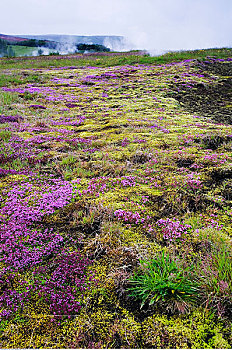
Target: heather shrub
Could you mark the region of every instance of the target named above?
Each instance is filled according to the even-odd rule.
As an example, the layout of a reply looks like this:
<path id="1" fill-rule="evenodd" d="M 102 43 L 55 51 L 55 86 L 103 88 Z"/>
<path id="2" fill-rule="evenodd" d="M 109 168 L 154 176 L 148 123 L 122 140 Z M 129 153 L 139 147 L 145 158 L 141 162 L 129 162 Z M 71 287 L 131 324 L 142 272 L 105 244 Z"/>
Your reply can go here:
<path id="1" fill-rule="evenodd" d="M 167 242 L 171 242 L 177 240 L 181 240 L 185 239 L 186 236 L 191 228 L 191 225 L 185 224 L 183 223 L 179 220 L 175 218 L 170 219 L 169 218 L 165 219 L 159 219 L 157 222 L 158 227 L 160 227 L 161 232 L 163 236 L 163 239 L 167 241 Z"/>

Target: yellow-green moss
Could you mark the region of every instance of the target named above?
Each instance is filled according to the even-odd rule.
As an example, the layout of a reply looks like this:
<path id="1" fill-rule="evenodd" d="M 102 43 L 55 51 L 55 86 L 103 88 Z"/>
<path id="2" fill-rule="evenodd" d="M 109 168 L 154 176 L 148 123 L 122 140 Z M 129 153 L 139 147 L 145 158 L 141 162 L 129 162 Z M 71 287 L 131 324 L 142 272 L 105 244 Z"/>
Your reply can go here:
<path id="1" fill-rule="evenodd" d="M 167 316 L 155 316 L 149 317 L 142 323 L 143 337 L 143 347 L 166 348 L 230 348 L 230 345 L 225 337 L 224 333 L 223 324 L 214 320 L 212 315 L 205 313 L 200 309 L 185 317 L 181 317 L 173 316 L 168 318 Z"/>

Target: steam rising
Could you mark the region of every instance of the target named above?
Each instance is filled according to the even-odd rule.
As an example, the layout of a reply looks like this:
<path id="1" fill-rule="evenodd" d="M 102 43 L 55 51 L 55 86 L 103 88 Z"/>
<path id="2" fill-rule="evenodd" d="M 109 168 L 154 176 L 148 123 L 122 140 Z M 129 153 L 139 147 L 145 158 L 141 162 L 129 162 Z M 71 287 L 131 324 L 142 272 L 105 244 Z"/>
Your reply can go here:
<path id="1" fill-rule="evenodd" d="M 128 39 L 123 37 L 119 40 L 115 40 L 109 37 L 104 40 L 104 44 L 103 45 L 110 49 L 112 51 L 116 51 L 123 52 L 132 50 L 134 46 Z"/>
<path id="2" fill-rule="evenodd" d="M 117 51 L 122 52 L 129 51 L 135 48 L 135 45 L 127 39 L 123 37 L 115 36 L 106 36 L 100 37 L 102 36 L 94 37 L 84 37 L 84 39 L 79 39 L 78 41 L 78 36 L 65 35 L 58 37 L 59 41 L 58 41 L 53 49 L 45 47 L 38 47 L 38 49 L 34 50 L 32 54 L 33 56 L 37 56 L 40 54 L 44 55 L 48 55 L 52 53 L 58 53 L 61 55 L 70 54 L 78 52 L 77 48 L 77 44 L 81 43 L 90 44 L 96 44 L 96 42 L 101 42 L 102 45 L 108 48 L 112 51 Z M 51 39 L 46 36 L 40 36 L 40 38 L 47 39 Z M 28 36 L 31 37 L 36 38 L 36 36 Z"/>
<path id="3" fill-rule="evenodd" d="M 150 53 L 156 54 L 171 50 L 180 50 L 216 47 L 232 47 L 232 41 L 231 33 L 232 27 L 232 0 L 119 0 L 59 0 L 42 0 L 38 1 L 24 0 L 9 0 L 1 3 L 1 30 L 9 34 L 33 34 L 62 33 L 85 35 L 117 35 L 125 37 L 118 42 L 112 42 L 106 39 L 105 44 L 113 50 L 122 51 L 134 49 L 149 50 Z M 67 43 L 66 41 L 61 43 L 58 49 L 61 53 L 73 52 L 74 48 L 72 39 Z M 11 8 L 11 15 L 9 21 L 9 8 Z"/>

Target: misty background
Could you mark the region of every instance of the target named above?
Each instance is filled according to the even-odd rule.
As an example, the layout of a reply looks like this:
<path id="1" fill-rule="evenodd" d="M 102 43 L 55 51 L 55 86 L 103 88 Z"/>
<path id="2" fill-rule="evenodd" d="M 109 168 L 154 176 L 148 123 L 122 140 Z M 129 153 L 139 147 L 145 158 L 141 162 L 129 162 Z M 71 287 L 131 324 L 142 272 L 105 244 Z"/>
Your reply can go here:
<path id="1" fill-rule="evenodd" d="M 20 0 L 9 0 L 1 3 L 1 12 L 0 33 L 14 35 L 39 35 L 50 34 L 69 35 L 69 37 L 64 37 L 63 42 L 71 46 L 77 35 L 84 36 L 120 36 L 119 40 L 113 41 L 105 37 L 104 45 L 116 51 L 122 51 L 136 49 L 146 50 L 155 55 L 172 50 L 178 50 L 221 47 L 232 47 L 231 31 L 232 27 L 232 0 L 226 0 L 98 0 Z"/>

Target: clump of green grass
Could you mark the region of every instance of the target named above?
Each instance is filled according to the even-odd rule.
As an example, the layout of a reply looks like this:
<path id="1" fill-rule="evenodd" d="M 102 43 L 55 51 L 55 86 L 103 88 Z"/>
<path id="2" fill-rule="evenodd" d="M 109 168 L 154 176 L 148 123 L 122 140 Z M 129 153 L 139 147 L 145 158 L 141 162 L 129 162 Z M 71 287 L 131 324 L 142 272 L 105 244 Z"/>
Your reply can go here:
<path id="1" fill-rule="evenodd" d="M 34 73 L 26 73 L 23 75 L 22 75 L 18 73 L 13 73 L 15 74 L 0 74 L 0 87 L 4 87 L 13 85 L 20 85 L 28 83 L 40 83 L 43 79 L 44 81 L 44 77 Z"/>
<path id="2" fill-rule="evenodd" d="M 33 100 L 34 100 L 36 96 L 36 94 L 33 94 L 27 91 L 23 93 L 23 99 L 26 100 L 30 100 L 28 101 Z"/>
<path id="3" fill-rule="evenodd" d="M 213 262 L 218 273 L 218 280 L 221 281 L 225 281 L 225 283 L 231 291 L 232 291 L 232 261 L 230 252 L 224 249 L 220 251 L 219 251 L 213 256 L 214 260 Z"/>
<path id="4" fill-rule="evenodd" d="M 7 85 L 14 84 L 20 84 L 21 82 L 20 78 L 14 75 L 12 75 L 0 74 L 0 87 L 9 86 Z"/>
<path id="5" fill-rule="evenodd" d="M 0 91 L 0 105 L 5 106 L 10 106 L 11 104 L 19 102 L 19 98 L 17 94 L 15 93 L 8 92 L 2 91 Z"/>
<path id="6" fill-rule="evenodd" d="M 71 155 L 68 156 L 62 159 L 61 164 L 64 165 L 71 165 L 76 163 L 77 161 L 77 159 Z"/>
<path id="7" fill-rule="evenodd" d="M 5 142 L 9 141 L 9 140 L 12 136 L 12 135 L 11 131 L 7 130 L 0 130 L 0 142 L 3 142 L 1 141 Z"/>
<path id="8" fill-rule="evenodd" d="M 202 248 L 204 254 L 198 263 L 196 268 L 198 272 L 202 277 L 202 286 L 206 293 L 208 302 L 213 308 L 218 307 L 219 303 L 223 304 L 225 300 L 227 304 L 229 303 L 231 308 L 232 302 L 231 294 L 232 292 L 232 263 L 230 246 L 230 242 L 221 238 L 216 230 L 208 229 L 199 232 L 202 242 Z M 228 305 L 221 305 L 224 309 L 223 312 L 227 313 Z"/>
<path id="9" fill-rule="evenodd" d="M 131 292 L 131 296 L 141 300 L 141 309 L 145 303 L 150 306 L 160 301 L 167 302 L 173 301 L 183 303 L 184 309 L 185 309 L 187 305 L 186 303 L 194 303 L 197 299 L 199 291 L 199 286 L 197 282 L 193 277 L 189 269 L 185 268 L 185 269 L 180 268 L 175 261 L 171 259 L 169 255 L 165 256 L 163 252 L 162 255 L 155 258 L 149 261 L 141 261 L 141 268 L 131 277 L 130 282 L 131 286 L 129 289 Z"/>

